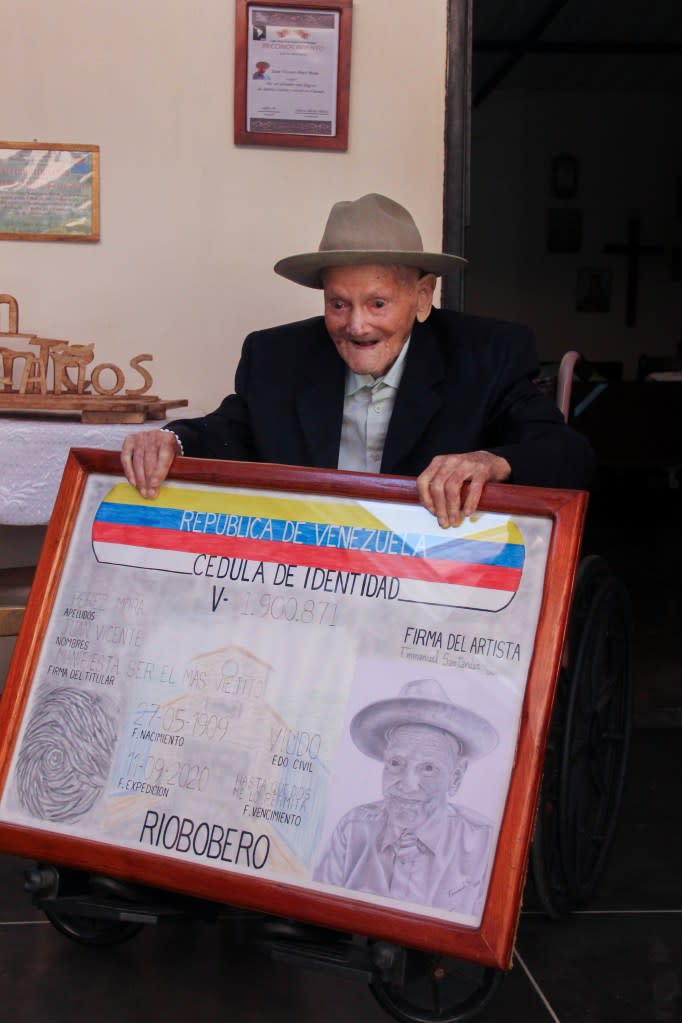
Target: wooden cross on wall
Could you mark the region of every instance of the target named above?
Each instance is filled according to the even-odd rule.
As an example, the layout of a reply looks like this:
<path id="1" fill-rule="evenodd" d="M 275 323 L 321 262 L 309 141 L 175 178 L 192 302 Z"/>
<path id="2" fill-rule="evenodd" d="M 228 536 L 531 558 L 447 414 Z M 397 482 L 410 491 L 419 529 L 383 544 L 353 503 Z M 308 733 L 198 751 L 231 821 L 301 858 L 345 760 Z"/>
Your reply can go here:
<path id="1" fill-rule="evenodd" d="M 644 245 L 640 243 L 640 220 L 636 218 L 631 218 L 628 223 L 628 239 L 626 244 L 606 244 L 603 248 L 604 253 L 613 254 L 627 254 L 626 315 L 625 321 L 627 326 L 634 326 L 636 322 L 639 263 L 640 255 L 649 252 L 659 253 L 664 251 L 664 247 L 660 245 Z"/>

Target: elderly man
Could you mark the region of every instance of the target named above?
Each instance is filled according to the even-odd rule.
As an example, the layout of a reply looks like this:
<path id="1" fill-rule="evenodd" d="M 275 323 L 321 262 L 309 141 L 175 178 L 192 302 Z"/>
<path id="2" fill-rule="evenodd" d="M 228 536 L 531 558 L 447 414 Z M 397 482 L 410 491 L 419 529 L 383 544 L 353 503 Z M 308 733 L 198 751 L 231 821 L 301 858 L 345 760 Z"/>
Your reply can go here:
<path id="1" fill-rule="evenodd" d="M 350 736 L 362 752 L 383 762 L 383 800 L 354 807 L 335 827 L 329 846 L 314 871 L 314 879 L 326 883 L 438 908 L 480 916 L 490 867 L 492 824 L 474 811 L 457 806 L 450 801 L 459 787 L 470 759 L 486 756 L 498 743 L 497 733 L 485 719 L 452 703 L 436 679 L 419 679 L 405 685 L 397 698 L 379 701 L 362 709 L 351 721 Z"/>
<path id="2" fill-rule="evenodd" d="M 371 193 L 355 201 L 339 202 L 332 208 L 318 251 L 282 259 L 274 271 L 297 283 L 324 291 L 324 316 L 253 333 L 246 338 L 236 376 L 236 387 L 215 412 L 201 419 L 175 421 L 167 430 L 131 435 L 124 443 L 121 462 L 127 478 L 145 497 L 154 498 L 176 455 L 258 461 L 417 476 L 419 499 L 444 527 L 457 524 L 477 508 L 483 487 L 488 481 L 575 488 L 588 486 L 593 458 L 585 440 L 565 425 L 553 402 L 531 383 L 538 369 L 532 336 L 526 328 L 432 308 L 436 278 L 464 262 L 459 256 L 424 252 L 421 236 L 408 210 L 387 197 Z"/>

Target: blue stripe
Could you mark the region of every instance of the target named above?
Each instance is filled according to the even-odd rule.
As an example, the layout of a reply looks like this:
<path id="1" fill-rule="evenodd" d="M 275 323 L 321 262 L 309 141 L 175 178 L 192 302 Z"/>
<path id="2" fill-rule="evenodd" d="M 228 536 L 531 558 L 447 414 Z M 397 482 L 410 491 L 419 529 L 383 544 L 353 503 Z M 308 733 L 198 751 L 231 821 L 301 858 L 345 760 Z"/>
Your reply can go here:
<path id="1" fill-rule="evenodd" d="M 443 541 L 442 537 L 418 533 L 396 534 L 389 530 L 346 525 L 342 526 L 221 513 L 199 512 L 201 528 L 193 530 L 181 529 L 184 512 L 180 509 L 102 502 L 95 517 L 96 521 L 135 527 L 160 528 L 184 533 L 188 532 L 285 543 L 297 543 L 313 547 L 422 558 L 519 568 L 524 567 L 524 545 L 462 538 Z"/>
<path id="2" fill-rule="evenodd" d="M 131 505 L 109 502 L 102 502 L 96 512 L 95 521 L 134 526 L 154 527 L 168 529 L 179 529 L 182 515 L 182 511 L 177 509 L 156 507 Z"/>
<path id="3" fill-rule="evenodd" d="M 465 540 L 455 539 L 428 549 L 428 558 L 437 559 L 467 563 L 490 564 L 513 568 L 523 568 L 525 553 L 525 548 L 523 544 L 504 543 L 476 540 Z"/>

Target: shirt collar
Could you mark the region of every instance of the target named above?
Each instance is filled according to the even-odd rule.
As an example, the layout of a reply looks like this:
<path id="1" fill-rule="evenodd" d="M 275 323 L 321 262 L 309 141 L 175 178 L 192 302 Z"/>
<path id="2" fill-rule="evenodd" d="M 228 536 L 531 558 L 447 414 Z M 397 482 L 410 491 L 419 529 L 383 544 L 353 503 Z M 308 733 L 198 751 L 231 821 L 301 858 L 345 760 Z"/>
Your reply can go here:
<path id="1" fill-rule="evenodd" d="M 447 808 L 442 812 L 434 812 L 419 828 L 411 829 L 417 840 L 429 849 L 432 853 L 437 853 L 444 840 L 448 825 L 448 817 Z M 385 852 L 397 840 L 404 829 L 397 829 L 392 826 L 387 816 L 387 820 L 380 837 L 379 844 L 381 852 Z"/>
<path id="2" fill-rule="evenodd" d="M 381 383 L 394 389 L 398 389 L 404 369 L 405 361 L 411 337 L 410 335 L 403 346 L 396 360 L 384 376 L 375 378 L 368 374 L 358 374 L 347 368 L 346 370 L 345 397 L 349 397 L 366 387 L 371 388 Z"/>

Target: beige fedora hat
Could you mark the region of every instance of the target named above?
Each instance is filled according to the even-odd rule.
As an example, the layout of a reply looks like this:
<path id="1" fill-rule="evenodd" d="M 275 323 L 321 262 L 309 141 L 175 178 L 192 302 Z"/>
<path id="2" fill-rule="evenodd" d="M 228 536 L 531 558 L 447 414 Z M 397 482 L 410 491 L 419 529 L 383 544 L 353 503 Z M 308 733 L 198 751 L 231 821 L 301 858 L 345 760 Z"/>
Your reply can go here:
<path id="1" fill-rule="evenodd" d="M 290 280 L 311 288 L 322 289 L 321 271 L 327 267 L 366 264 L 384 264 L 413 266 L 425 272 L 440 275 L 448 272 L 467 262 L 463 257 L 442 253 L 429 253 L 424 251 L 421 235 L 409 211 L 393 200 L 380 194 L 371 193 L 353 201 L 340 201 L 332 207 L 318 251 L 291 256 L 278 261 L 274 267 L 276 273 Z"/>
<path id="2" fill-rule="evenodd" d="M 354 743 L 362 752 L 375 759 L 382 760 L 387 742 L 387 732 L 398 725 L 428 725 L 453 735 L 459 743 L 462 755 L 471 759 L 479 758 L 489 753 L 498 745 L 499 739 L 498 733 L 489 722 L 477 714 L 453 703 L 437 680 L 431 679 L 417 679 L 405 684 L 396 698 L 378 701 L 363 708 L 352 718 L 350 725 L 350 733 Z"/>

